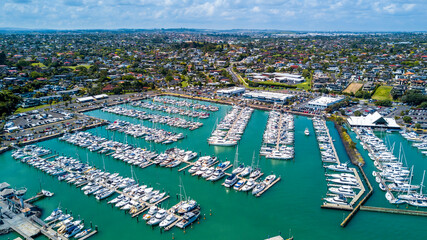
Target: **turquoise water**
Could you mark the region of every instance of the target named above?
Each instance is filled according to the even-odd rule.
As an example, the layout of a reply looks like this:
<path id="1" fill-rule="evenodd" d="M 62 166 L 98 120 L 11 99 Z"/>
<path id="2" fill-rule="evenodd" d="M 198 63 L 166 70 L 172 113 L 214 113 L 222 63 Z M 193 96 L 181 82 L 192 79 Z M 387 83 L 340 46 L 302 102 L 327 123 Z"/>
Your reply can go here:
<path id="1" fill-rule="evenodd" d="M 187 194 L 199 202 L 206 217 L 185 232 L 177 228 L 162 234 L 158 228 L 152 228 L 104 202 L 98 202 L 92 197 L 87 197 L 78 189 L 11 158 L 11 152 L 0 155 L 0 181 L 6 181 L 17 187 L 26 186 L 29 190 L 27 196 L 35 194 L 42 187 L 55 193 L 54 197 L 36 203 L 45 210 L 43 217 L 47 216 L 58 204 L 85 219 L 88 227 L 90 221 L 99 227 L 100 232 L 91 239 L 173 239 L 249 239 L 261 239 L 281 233 L 286 238 L 290 230 L 296 239 L 392 239 L 403 238 L 412 239 L 425 239 L 427 235 L 423 228 L 427 222 L 427 218 L 366 212 L 359 212 L 345 229 L 338 226 L 348 213 L 344 212 L 320 208 L 327 189 L 319 151 L 314 134 L 305 136 L 303 132 L 306 127 L 314 133 L 311 120 L 305 117 L 295 116 L 295 161 L 267 160 L 261 157 L 259 164 L 265 174 L 274 173 L 281 176 L 282 180 L 259 198 L 248 194 L 224 188 L 220 182 L 212 183 L 172 169 L 151 166 L 145 169 L 133 168 L 138 180 L 169 192 L 172 197 L 163 203 L 163 207 L 170 207 L 179 201 L 175 198 L 179 191 L 178 183 L 181 176 Z M 117 132 L 108 131 L 103 127 L 89 130 L 91 133 L 159 151 L 175 146 L 196 151 L 202 154 L 216 155 L 219 159 L 233 161 L 236 148 L 213 147 L 208 145 L 206 140 L 210 135 L 216 121 L 221 119 L 231 107 L 220 105 L 220 111 L 212 113 L 210 118 L 198 120 L 204 123 L 203 127 L 193 131 L 157 124 L 156 127 L 186 133 L 188 137 L 171 145 L 150 144 L 141 139 L 136 139 Z M 131 167 L 120 161 L 58 140 L 52 139 L 38 144 L 62 154 L 79 158 L 102 169 L 104 164 L 107 171 L 120 173 L 125 176 L 131 176 Z M 262 140 L 262 136 L 268 116 L 267 112 L 255 110 L 239 145 L 239 161 L 251 164 L 253 151 L 259 152 Z M 86 114 L 109 120 L 121 119 L 134 123 L 142 123 L 147 126 L 154 126 L 149 122 L 112 114 L 96 110 Z M 349 161 L 344 148 L 332 123 L 328 122 L 332 138 L 336 139 L 335 144 L 341 162 Z M 382 193 L 376 190 L 368 205 L 375 206 L 388 205 Z M 410 158 L 416 165 L 416 171 L 422 172 L 427 166 L 422 165 L 419 160 Z M 13 239 L 14 235 L 0 236 L 1 240 L 9 238 Z M 366 158 L 369 177 L 370 160 Z M 391 135 L 400 141 L 399 135 Z"/>

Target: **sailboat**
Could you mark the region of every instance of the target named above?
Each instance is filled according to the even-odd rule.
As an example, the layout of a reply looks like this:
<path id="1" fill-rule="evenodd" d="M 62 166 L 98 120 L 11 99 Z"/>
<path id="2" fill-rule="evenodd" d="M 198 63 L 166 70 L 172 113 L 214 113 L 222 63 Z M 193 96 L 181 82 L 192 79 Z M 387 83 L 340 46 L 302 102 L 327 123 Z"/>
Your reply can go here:
<path id="1" fill-rule="evenodd" d="M 245 168 L 244 164 L 240 164 L 239 166 L 238 159 L 238 145 L 236 149 L 235 160 L 233 164 L 233 168 L 234 168 L 232 172 L 234 174 L 238 174 L 242 172 Z"/>
<path id="2" fill-rule="evenodd" d="M 397 197 L 402 200 L 409 201 L 408 203 L 412 205 L 411 202 L 415 202 L 416 206 L 418 203 L 418 201 L 427 201 L 427 196 L 425 196 L 422 192 L 424 185 L 423 185 L 425 177 L 425 171 L 424 169 L 423 177 L 420 185 L 420 189 L 419 193 L 417 192 L 410 192 L 408 188 L 408 190 L 406 194 L 402 194 Z"/>

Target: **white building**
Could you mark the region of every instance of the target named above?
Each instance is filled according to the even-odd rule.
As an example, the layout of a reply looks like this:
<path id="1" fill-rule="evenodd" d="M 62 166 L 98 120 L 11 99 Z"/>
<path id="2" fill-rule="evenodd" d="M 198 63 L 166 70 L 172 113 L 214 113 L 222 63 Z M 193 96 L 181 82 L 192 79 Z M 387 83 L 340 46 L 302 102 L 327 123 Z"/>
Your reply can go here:
<path id="1" fill-rule="evenodd" d="M 86 97 L 84 97 L 78 98 L 76 100 L 76 102 L 81 103 L 94 101 L 95 99 L 94 97 L 90 96 Z"/>
<path id="2" fill-rule="evenodd" d="M 302 83 L 305 81 L 304 77 L 298 74 L 293 74 L 285 73 L 276 72 L 272 73 L 255 73 L 249 74 L 249 78 L 250 80 L 259 81 L 273 81 L 282 83 L 293 84 L 297 84 Z"/>
<path id="3" fill-rule="evenodd" d="M 374 113 L 369 114 L 366 116 L 352 116 L 346 120 L 348 121 L 348 122 L 351 127 L 364 127 L 379 128 L 383 128 L 400 129 L 400 127 L 393 118 L 385 118 L 380 114 L 378 112 L 374 112 Z"/>
<path id="4" fill-rule="evenodd" d="M 234 87 L 232 88 L 217 90 L 217 94 L 220 96 L 237 96 L 241 95 L 245 92 L 245 88 L 243 87 Z"/>
<path id="5" fill-rule="evenodd" d="M 321 96 L 323 97 L 319 97 L 310 101 L 306 104 L 306 107 L 312 108 L 318 110 L 323 110 L 330 106 L 343 100 L 345 98 L 339 97 L 333 97 Z"/>
<path id="6" fill-rule="evenodd" d="M 257 92 L 253 91 L 255 92 L 250 92 L 243 94 L 243 98 L 249 100 L 255 100 L 265 102 L 269 102 L 282 103 L 282 104 L 287 102 L 290 98 L 294 97 L 294 95 L 288 94 L 279 93 L 273 92 Z"/>

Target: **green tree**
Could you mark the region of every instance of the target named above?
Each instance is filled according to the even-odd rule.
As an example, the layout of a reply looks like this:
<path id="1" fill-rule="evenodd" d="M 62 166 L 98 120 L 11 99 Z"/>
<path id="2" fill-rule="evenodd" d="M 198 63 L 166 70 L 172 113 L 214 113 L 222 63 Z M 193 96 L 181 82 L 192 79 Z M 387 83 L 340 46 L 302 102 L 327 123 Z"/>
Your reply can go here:
<path id="1" fill-rule="evenodd" d="M 3 51 L 1 52 L 0 53 L 0 65 L 5 65 L 6 63 L 7 57 L 6 59 L 6 55 Z"/>
<path id="2" fill-rule="evenodd" d="M 358 110 L 354 112 L 354 115 L 356 116 L 360 116 L 363 114 Z"/>
<path id="3" fill-rule="evenodd" d="M 3 119 L 8 115 L 12 113 L 16 110 L 17 106 L 21 101 L 22 100 L 21 97 L 18 96 L 9 91 L 0 91 L 0 112 L 2 113 L 1 118 Z"/>
<path id="4" fill-rule="evenodd" d="M 417 129 L 420 129 L 421 128 L 421 124 L 419 123 L 417 123 L 413 126 Z"/>
<path id="5" fill-rule="evenodd" d="M 379 106 L 390 107 L 392 106 L 392 102 L 389 100 L 380 100 L 374 103 L 376 104 L 374 105 Z"/>
<path id="6" fill-rule="evenodd" d="M 34 71 L 33 70 L 30 74 L 30 78 L 35 79 L 36 79 L 43 76 L 41 73 Z"/>
<path id="7" fill-rule="evenodd" d="M 411 123 L 412 122 L 412 118 L 409 116 L 405 116 L 401 119 L 406 123 Z"/>
<path id="8" fill-rule="evenodd" d="M 117 95 L 121 94 L 123 92 L 123 88 L 121 87 L 117 87 L 113 89 L 113 93 Z"/>

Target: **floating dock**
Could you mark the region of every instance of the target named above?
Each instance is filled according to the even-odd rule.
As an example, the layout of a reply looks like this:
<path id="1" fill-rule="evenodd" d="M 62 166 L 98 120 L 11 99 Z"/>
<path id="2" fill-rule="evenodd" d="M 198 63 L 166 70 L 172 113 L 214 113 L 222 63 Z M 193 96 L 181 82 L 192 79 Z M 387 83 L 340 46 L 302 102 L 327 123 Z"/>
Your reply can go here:
<path id="1" fill-rule="evenodd" d="M 31 203 L 44 198 L 47 197 L 42 193 L 40 192 L 38 193 L 34 196 L 25 200 L 24 199 L 24 203 Z"/>
<path id="2" fill-rule="evenodd" d="M 420 216 L 427 217 L 427 211 L 418 211 L 414 210 L 398 209 L 387 208 L 377 207 L 365 206 L 361 206 L 360 209 L 361 210 L 365 211 L 378 212 L 396 214 L 400 214 L 416 216 Z"/>
<path id="3" fill-rule="evenodd" d="M 277 177 L 279 178 L 275 179 L 275 181 L 273 181 L 270 185 L 266 186 L 266 188 L 254 196 L 259 197 L 264 193 L 270 188 L 274 185 L 281 180 L 281 177 Z"/>

